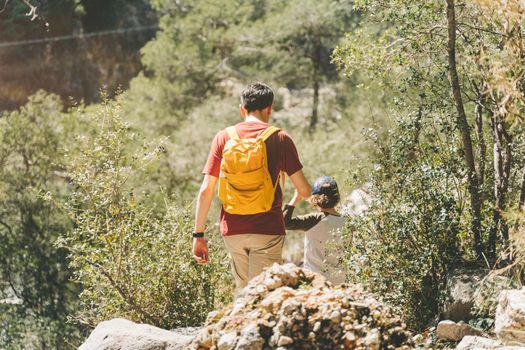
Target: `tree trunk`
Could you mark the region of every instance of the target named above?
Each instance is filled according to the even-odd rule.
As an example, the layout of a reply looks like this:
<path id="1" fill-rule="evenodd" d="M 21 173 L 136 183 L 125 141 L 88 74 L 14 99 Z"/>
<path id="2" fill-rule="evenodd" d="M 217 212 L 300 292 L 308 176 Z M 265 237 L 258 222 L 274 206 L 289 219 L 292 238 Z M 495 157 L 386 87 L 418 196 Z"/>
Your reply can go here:
<path id="1" fill-rule="evenodd" d="M 318 121 L 318 114 L 319 94 L 319 82 L 316 80 L 313 85 L 313 97 L 312 114 L 309 127 L 310 132 L 314 131 L 317 125 Z"/>
<path id="2" fill-rule="evenodd" d="M 468 178 L 471 208 L 472 208 L 472 229 L 474 237 L 474 249 L 479 260 L 483 260 L 483 244 L 480 231 L 481 221 L 481 200 L 479 191 L 479 187 L 470 132 L 470 128 L 467 119 L 462 99 L 460 86 L 456 64 L 456 24 L 454 0 L 446 0 L 447 4 L 448 49 L 449 76 L 454 102 L 457 112 L 457 125 L 462 135 L 463 152 L 468 172 Z"/>
<path id="3" fill-rule="evenodd" d="M 508 240 L 508 226 L 501 214 L 506 208 L 506 196 L 508 189 L 512 159 L 512 151 L 511 146 L 512 140 L 506 131 L 504 123 L 501 117 L 492 116 L 492 129 L 494 148 L 494 193 L 495 203 L 492 226 L 489 233 L 489 237 L 487 249 L 489 257 L 492 261 L 496 261 L 496 245 L 498 232 L 501 236 L 504 243 Z"/>
<path id="4" fill-rule="evenodd" d="M 485 139 L 483 131 L 483 108 L 485 101 L 485 94 L 482 92 L 483 86 L 482 84 L 480 88 L 477 92 L 477 98 L 475 110 L 476 122 L 476 131 L 478 139 L 480 149 L 479 156 L 478 181 L 478 186 L 481 192 L 482 187 L 484 183 L 485 177 L 486 155 L 487 151 Z"/>
<path id="5" fill-rule="evenodd" d="M 312 76 L 313 84 L 313 96 L 312 113 L 310 121 L 309 129 L 310 133 L 314 131 L 317 125 L 318 121 L 319 90 L 320 86 L 319 77 L 319 73 L 321 62 L 321 46 L 319 42 L 315 47 L 314 51 L 313 60 L 313 72 Z"/>

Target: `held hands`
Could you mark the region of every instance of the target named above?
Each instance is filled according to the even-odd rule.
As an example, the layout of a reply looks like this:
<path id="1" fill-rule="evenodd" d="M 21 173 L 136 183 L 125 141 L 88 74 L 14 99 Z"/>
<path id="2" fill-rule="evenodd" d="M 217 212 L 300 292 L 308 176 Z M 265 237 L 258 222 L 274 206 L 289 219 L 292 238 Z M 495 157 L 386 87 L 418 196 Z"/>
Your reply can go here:
<path id="1" fill-rule="evenodd" d="M 193 241 L 193 257 L 198 264 L 200 265 L 204 265 L 208 263 L 209 259 L 208 252 L 208 248 L 206 240 L 203 238 L 194 238 Z"/>

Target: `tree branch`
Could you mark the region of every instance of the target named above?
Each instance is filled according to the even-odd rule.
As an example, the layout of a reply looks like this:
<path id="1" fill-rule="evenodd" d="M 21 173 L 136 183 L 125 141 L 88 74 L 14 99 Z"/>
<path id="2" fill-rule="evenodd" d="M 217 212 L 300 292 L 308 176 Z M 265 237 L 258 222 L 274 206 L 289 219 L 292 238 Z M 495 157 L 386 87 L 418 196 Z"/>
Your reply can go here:
<path id="1" fill-rule="evenodd" d="M 21 0 L 25 5 L 29 7 L 29 12 L 25 14 L 26 16 L 31 17 L 31 21 L 32 21 L 38 17 L 37 10 L 37 6 L 32 5 L 28 0 Z M 7 6 L 10 0 L 5 0 L 4 3 L 3 7 L 0 10 L 0 14 L 4 12 L 7 8 Z"/>
<path id="2" fill-rule="evenodd" d="M 32 4 L 27 1 L 29 0 L 22 0 L 24 4 L 26 4 L 30 9 L 30 11 L 24 15 L 29 16 L 30 16 L 32 21 L 38 17 L 38 14 L 36 13 L 37 7 L 32 5 Z"/>
<path id="3" fill-rule="evenodd" d="M 138 305 L 132 296 L 130 296 L 128 292 L 119 284 L 115 281 L 111 275 L 99 266 L 99 271 L 107 278 L 110 283 L 117 291 L 121 296 L 136 312 L 144 317 L 147 321 L 153 324 L 157 324 L 155 318 Z"/>
<path id="4" fill-rule="evenodd" d="M 470 128 L 467 119 L 462 98 L 456 63 L 456 26 L 455 7 L 454 0 L 446 0 L 447 6 L 448 47 L 449 76 L 454 102 L 457 112 L 457 123 L 458 127 L 461 132 L 464 156 L 468 172 L 468 179 L 471 205 L 472 209 L 472 227 L 474 238 L 475 249 L 478 259 L 483 259 L 483 247 L 480 230 L 481 222 L 481 201 L 479 195 L 479 187 L 470 132 Z"/>
<path id="5" fill-rule="evenodd" d="M 2 8 L 1 10 L 0 8 L 0 13 L 4 12 L 6 9 L 9 2 L 9 0 L 5 0 L 4 4 Z"/>

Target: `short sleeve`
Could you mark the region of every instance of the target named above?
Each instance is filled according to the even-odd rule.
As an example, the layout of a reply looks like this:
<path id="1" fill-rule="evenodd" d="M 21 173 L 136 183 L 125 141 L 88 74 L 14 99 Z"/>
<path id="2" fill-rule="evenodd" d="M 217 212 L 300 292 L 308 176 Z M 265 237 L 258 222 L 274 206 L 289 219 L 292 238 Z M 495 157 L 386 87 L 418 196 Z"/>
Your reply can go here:
<path id="1" fill-rule="evenodd" d="M 215 136 L 212 142 L 206 164 L 202 172 L 205 175 L 210 175 L 215 177 L 219 177 L 221 160 L 222 158 L 222 152 L 224 145 L 224 136 L 222 132 L 218 132 Z"/>
<path id="2" fill-rule="evenodd" d="M 292 139 L 288 134 L 283 131 L 279 132 L 279 137 L 281 138 L 284 151 L 282 154 L 283 157 L 281 161 L 282 168 L 281 170 L 285 171 L 288 176 L 292 175 L 303 168 L 301 163 L 299 157 L 296 147 Z"/>

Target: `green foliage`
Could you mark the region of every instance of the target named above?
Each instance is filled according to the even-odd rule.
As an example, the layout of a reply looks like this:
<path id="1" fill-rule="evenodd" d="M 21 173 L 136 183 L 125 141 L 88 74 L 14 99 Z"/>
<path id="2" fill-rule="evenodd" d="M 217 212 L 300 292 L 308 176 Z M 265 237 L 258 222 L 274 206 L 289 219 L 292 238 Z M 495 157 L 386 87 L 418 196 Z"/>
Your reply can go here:
<path id="1" fill-rule="evenodd" d="M 142 50 L 142 61 L 146 69 L 146 75 L 141 75 L 132 82 L 130 92 L 132 103 L 130 107 L 142 120 L 152 118 L 156 119 L 156 127 L 159 133 L 173 130 L 190 109 L 198 105 L 212 95 L 220 92 L 219 82 L 228 75 L 229 67 L 228 60 L 237 44 L 236 34 L 239 29 L 247 27 L 251 18 L 257 19 L 257 0 L 248 1 L 236 0 L 234 1 L 182 1 L 175 4 L 169 1 L 156 1 L 152 4 L 165 15 L 161 18 L 160 25 L 162 29 L 154 40 L 150 41 Z"/>
<path id="2" fill-rule="evenodd" d="M 152 148 L 148 145 L 136 146 L 140 141 L 138 137 L 121 118 L 118 104 L 106 100 L 101 106 L 94 107 L 90 110 L 78 110 L 78 118 L 88 125 L 98 126 L 77 137 L 76 149 L 70 151 L 67 172 L 76 188 L 66 206 L 75 223 L 75 230 L 60 243 L 71 252 L 71 266 L 75 272 L 75 279 L 85 288 L 79 296 L 82 308 L 77 317 L 79 321 L 92 325 L 103 320 L 118 316 L 167 328 L 200 324 L 209 312 L 227 299 L 230 291 L 228 285 L 223 285 L 228 275 L 224 254 L 212 243 L 213 260 L 207 267 L 200 267 L 193 262 L 191 251 L 191 219 L 189 209 L 168 204 L 160 207 L 135 185 L 146 180 L 151 171 L 155 172 L 155 163 L 165 150 L 162 142 Z"/>
<path id="3" fill-rule="evenodd" d="M 490 20 L 476 2 L 497 6 L 489 1 L 455 2 L 456 32 L 455 52 L 462 102 L 455 100 L 450 82 L 449 21 L 446 2 L 393 0 L 367 0 L 355 2 L 364 15 L 360 29 L 348 35 L 334 53 L 333 59 L 347 75 L 362 77 L 367 86 L 380 86 L 393 97 L 387 113 L 394 122 L 392 132 L 374 137 L 377 154 L 370 160 L 376 167 L 370 176 L 358 179 L 369 182 L 378 199 L 371 210 L 348 229 L 349 238 L 353 233 L 353 255 L 349 257 L 349 268 L 356 278 L 385 296 L 392 304 L 401 306 L 408 321 L 415 327 L 422 327 L 436 314 L 439 296 L 435 291 L 442 282 L 445 271 L 458 265 L 473 262 L 495 264 L 501 261 L 509 245 L 508 224 L 500 215 L 508 208 L 516 206 L 521 188 L 524 150 L 521 126 L 510 125 L 521 105 L 523 91 L 518 91 L 523 75 L 517 65 L 520 36 L 503 30 L 497 22 Z M 517 77 L 511 78 L 496 67 L 508 66 Z M 466 110 L 466 123 L 460 119 L 458 104 Z M 473 159 L 473 167 L 468 162 L 468 155 Z M 354 263 L 361 268 L 352 272 Z M 473 248 L 481 247 L 482 254 Z"/>
<path id="4" fill-rule="evenodd" d="M 63 212 L 41 198 L 39 191 L 53 191 L 59 200 L 65 198 L 68 189 L 61 174 L 63 157 L 61 145 L 68 130 L 68 117 L 61 113 L 62 106 L 58 97 L 39 92 L 22 109 L 6 114 L 0 121 L 0 301 L 0 348 L 25 349 L 33 345 L 40 347 L 68 348 L 65 338 L 74 344 L 79 336 L 78 332 L 65 318 L 76 309 L 75 297 L 79 290 L 77 286 L 69 281 L 70 271 L 67 267 L 67 251 L 54 245 L 58 237 L 71 229 L 71 222 Z"/>
<path id="5" fill-rule="evenodd" d="M 360 179 L 369 182 L 375 197 L 374 203 L 365 215 L 352 219 L 346 230 L 348 246 L 347 266 L 352 279 L 361 282 L 373 291 L 381 295 L 403 315 L 411 327 L 418 328 L 424 327 L 437 313 L 440 286 L 447 268 L 460 257 L 460 245 L 464 228 L 461 221 L 461 210 L 457 195 L 458 157 L 453 153 L 445 153 L 435 145 L 436 139 L 420 140 L 419 144 L 414 144 L 414 133 L 432 130 L 440 124 L 430 119 L 422 120 L 407 118 L 400 121 L 396 130 L 389 133 L 385 140 L 371 133 L 372 147 L 378 150 L 373 159 L 376 165 L 372 172 Z"/>
<path id="6" fill-rule="evenodd" d="M 311 87 L 317 78 L 318 83 L 337 80 L 338 76 L 335 67 L 330 61 L 332 51 L 341 38 L 357 24 L 358 15 L 353 9 L 352 1 L 337 1 L 325 0 L 321 1 L 305 0 L 307 1 L 291 2 L 273 1 L 273 13 L 266 16 L 265 20 L 258 23 L 261 34 L 256 37 L 254 52 L 259 58 L 253 54 L 246 59 L 260 61 L 259 65 L 255 67 L 261 70 L 260 74 L 267 74 L 273 81 L 277 81 L 286 86 L 303 87 Z"/>
<path id="7" fill-rule="evenodd" d="M 278 0 L 186 1 L 177 2 L 158 0 L 151 3 L 163 15 L 160 22 L 161 28 L 156 37 L 142 49 L 145 72 L 131 82 L 129 103 L 125 104 L 124 109 L 134 112 L 141 121 L 155 119 L 157 133 L 165 134 L 175 129 L 186 118 L 189 111 L 198 106 L 212 96 L 226 97 L 230 92 L 227 87 L 228 82 L 263 80 L 275 86 L 286 86 L 292 88 L 308 88 L 314 90 L 311 109 L 313 114 L 317 113 L 317 101 L 315 95 L 323 85 L 339 80 L 335 68 L 330 62 L 330 53 L 345 31 L 350 30 L 357 20 L 349 1 L 335 1 L 331 0 L 291 2 Z"/>

